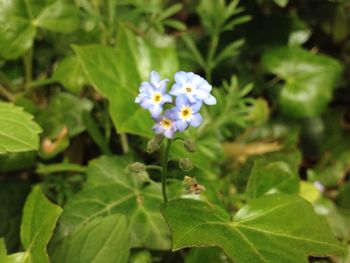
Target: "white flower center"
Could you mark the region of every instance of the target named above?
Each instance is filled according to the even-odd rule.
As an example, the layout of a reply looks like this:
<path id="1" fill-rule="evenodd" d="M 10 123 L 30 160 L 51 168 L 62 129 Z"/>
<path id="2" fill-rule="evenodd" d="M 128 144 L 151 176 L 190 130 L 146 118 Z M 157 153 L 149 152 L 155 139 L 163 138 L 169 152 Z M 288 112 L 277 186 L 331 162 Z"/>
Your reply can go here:
<path id="1" fill-rule="evenodd" d="M 186 106 L 184 106 L 180 111 L 179 116 L 180 114 L 180 119 L 184 120 L 188 120 L 191 117 L 192 113 L 192 109 L 190 107 Z"/>
<path id="2" fill-rule="evenodd" d="M 172 126 L 172 121 L 166 118 L 163 118 L 161 121 L 161 126 L 165 129 L 170 129 Z"/>
<path id="3" fill-rule="evenodd" d="M 160 103 L 162 99 L 162 95 L 160 93 L 156 93 L 154 94 L 152 99 L 155 104 L 159 104 Z"/>

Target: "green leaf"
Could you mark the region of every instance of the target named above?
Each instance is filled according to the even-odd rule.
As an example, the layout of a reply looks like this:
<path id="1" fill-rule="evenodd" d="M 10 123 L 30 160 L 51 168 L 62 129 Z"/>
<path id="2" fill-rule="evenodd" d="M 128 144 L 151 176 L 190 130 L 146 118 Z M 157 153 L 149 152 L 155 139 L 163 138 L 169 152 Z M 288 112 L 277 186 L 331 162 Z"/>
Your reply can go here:
<path id="1" fill-rule="evenodd" d="M 39 186 L 35 186 L 28 197 L 24 207 L 21 228 L 21 239 L 23 246 L 26 250 L 27 255 L 29 262 L 49 262 L 46 247 L 51 237 L 56 224 L 56 222 L 62 211 L 62 209 L 48 201 L 44 194 L 42 192 Z"/>
<path id="2" fill-rule="evenodd" d="M 185 261 L 185 263 L 196 263 L 200 262 L 213 263 L 229 263 L 229 261 L 227 258 L 219 248 L 215 247 L 207 247 L 205 248 L 192 248 L 186 256 Z"/>
<path id="3" fill-rule="evenodd" d="M 22 181 L 16 180 L 2 180 L 0 186 L 0 204 L 1 202 L 0 211 L 0 237 L 3 237 L 6 243 L 7 251 L 11 253 L 20 249 L 20 240 L 19 233 L 22 214 L 22 210 L 27 196 L 30 190 L 29 184 Z"/>
<path id="4" fill-rule="evenodd" d="M 282 7 L 286 7 L 289 1 L 290 0 L 274 0 L 275 4 L 276 4 L 281 7 L 284 8 Z"/>
<path id="5" fill-rule="evenodd" d="M 33 0 L 29 0 L 25 1 L 19 0 L 8 1 L 4 0 L 0 0 L 0 57 L 7 59 L 14 59 L 24 54 L 32 45 L 38 28 L 42 28 L 57 32 L 68 33 L 72 32 L 79 28 L 80 24 L 79 13 L 78 9 L 68 1 L 62 0 L 49 0 L 39 3 Z"/>
<path id="6" fill-rule="evenodd" d="M 83 70 L 79 61 L 76 57 L 67 57 L 62 60 L 59 63 L 53 74 L 52 78 L 61 83 L 67 89 L 72 92 L 76 94 L 79 94 L 83 86 L 88 83 L 88 82 L 84 74 Z"/>
<path id="7" fill-rule="evenodd" d="M 271 162 L 268 160 L 261 159 L 255 161 L 249 178 L 247 187 L 246 191 L 248 198 L 257 198 L 266 194 L 285 193 L 289 194 L 298 193 L 299 189 L 299 179 L 298 175 L 293 172 L 291 168 L 287 163 L 279 161 L 275 162 Z"/>
<path id="8" fill-rule="evenodd" d="M 6 263 L 14 262 L 21 263 L 49 263 L 49 258 L 46 249 L 46 247 L 51 237 L 58 218 L 62 211 L 62 209 L 48 201 L 44 194 L 42 192 L 39 186 L 35 186 L 28 197 L 24 207 L 22 220 L 20 234 L 21 239 L 25 252 L 21 252 L 7 256 L 5 260 Z"/>
<path id="9" fill-rule="evenodd" d="M 98 217 L 118 213 L 124 214 L 127 218 L 131 235 L 131 243 L 132 247 L 144 247 L 154 249 L 168 249 L 170 245 L 169 234 L 168 229 L 159 210 L 160 205 L 162 202 L 161 189 L 160 185 L 151 180 L 147 185 L 133 175 L 125 174 L 124 170 L 128 164 L 132 163 L 132 159 L 125 157 L 108 157 L 104 156 L 93 161 L 89 164 L 87 172 L 87 181 L 83 187 L 83 190 L 68 200 L 64 208 L 64 211 L 60 219 L 58 235 L 56 240 L 60 241 L 61 238 L 77 231 L 92 220 Z"/>
<path id="10" fill-rule="evenodd" d="M 18 152 L 34 150 L 38 149 L 39 145 L 39 138 L 38 134 L 42 131 L 36 122 L 33 121 L 33 116 L 25 111 L 20 107 L 15 106 L 9 103 L 0 102 L 0 154 L 11 152 Z"/>
<path id="11" fill-rule="evenodd" d="M 125 263 L 128 261 L 129 253 L 129 234 L 127 228 L 126 216 L 118 214 L 103 217 L 96 218 L 88 223 L 73 235 L 71 235 L 65 239 L 58 249 L 56 249 L 52 257 L 52 262 L 63 263 L 61 262 L 70 263 L 84 263 L 89 262 L 100 263 L 104 262 Z"/>
<path id="12" fill-rule="evenodd" d="M 346 254 L 346 248 L 335 239 L 326 223 L 316 215 L 311 204 L 299 197 L 291 195 L 269 195 L 261 198 L 252 200 L 235 214 L 232 221 L 226 212 L 210 204 L 195 200 L 185 199 L 172 200 L 162 207 L 163 213 L 171 229 L 173 237 L 173 250 L 196 246 L 202 247 L 213 246 L 218 246 L 236 263 L 266 262 L 273 263 L 307 263 L 309 255 L 316 256 L 339 255 Z"/>
<path id="13" fill-rule="evenodd" d="M 68 1 L 64 0 L 57 0 L 55 1 L 49 1 L 53 4 L 48 5 L 42 9 L 40 14 L 37 17 L 34 24 L 41 28 L 56 32 L 66 33 L 70 33 L 76 31 L 80 27 L 79 10 Z"/>
<path id="14" fill-rule="evenodd" d="M 279 96 L 279 102 L 281 109 L 285 115 L 295 118 L 299 118 L 320 115 L 331 100 L 333 91 L 342 73 L 342 67 L 336 59 L 323 55 L 316 55 L 297 47 L 283 47 L 271 50 L 263 55 L 262 62 L 266 69 L 285 81 Z"/>
<path id="15" fill-rule="evenodd" d="M 148 79 L 150 73 L 153 69 L 158 71 L 162 78 L 169 77 L 178 70 L 178 64 L 176 54 L 174 47 L 155 47 L 146 42 L 141 38 L 136 36 L 131 32 L 121 27 L 118 31 L 115 50 L 114 48 L 99 45 L 79 46 L 73 46 L 92 85 L 105 97 L 109 100 L 110 104 L 109 110 L 113 121 L 119 133 L 130 133 L 148 137 L 152 137 L 152 121 L 149 112 L 138 105 L 134 101 L 138 93 L 138 89 L 142 81 Z"/>
<path id="16" fill-rule="evenodd" d="M 83 120 L 82 115 L 84 111 L 89 111 L 92 109 L 93 105 L 89 99 L 83 98 L 79 98 L 73 95 L 66 93 L 61 92 L 54 95 L 51 99 L 49 103 L 48 107 L 41 111 L 38 115 L 37 119 L 43 128 L 45 135 L 52 139 L 57 137 L 65 126 L 68 130 L 69 137 L 73 137 L 81 133 L 86 129 Z"/>

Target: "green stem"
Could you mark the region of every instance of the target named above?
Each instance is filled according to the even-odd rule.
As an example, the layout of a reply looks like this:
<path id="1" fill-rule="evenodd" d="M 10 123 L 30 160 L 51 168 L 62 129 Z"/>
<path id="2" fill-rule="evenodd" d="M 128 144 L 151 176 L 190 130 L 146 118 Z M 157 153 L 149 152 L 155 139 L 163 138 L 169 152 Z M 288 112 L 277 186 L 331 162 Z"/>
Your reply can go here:
<path id="1" fill-rule="evenodd" d="M 162 165 L 162 191 L 164 202 L 165 203 L 167 203 L 166 184 L 168 164 L 168 158 L 171 146 L 172 140 L 168 139 L 167 139 L 165 151 L 163 156 Z"/>
<path id="2" fill-rule="evenodd" d="M 4 87 L 0 85 L 0 95 L 7 99 L 8 101 L 13 102 L 15 101 L 15 95 L 14 95 Z"/>
<path id="3" fill-rule="evenodd" d="M 23 60 L 25 75 L 25 89 L 28 90 L 29 90 L 30 86 L 29 85 L 32 81 L 32 69 L 33 51 L 33 46 L 27 51 L 28 52 L 24 55 Z"/>
<path id="4" fill-rule="evenodd" d="M 127 135 L 124 133 L 120 133 L 120 137 L 122 149 L 123 153 L 125 154 L 129 152 L 129 147 Z"/>
<path id="5" fill-rule="evenodd" d="M 211 41 L 209 47 L 207 59 L 207 65 L 205 71 L 206 77 L 209 82 L 211 82 L 211 78 L 213 66 L 213 63 L 215 55 L 219 42 L 219 36 L 215 34 L 211 36 Z"/>

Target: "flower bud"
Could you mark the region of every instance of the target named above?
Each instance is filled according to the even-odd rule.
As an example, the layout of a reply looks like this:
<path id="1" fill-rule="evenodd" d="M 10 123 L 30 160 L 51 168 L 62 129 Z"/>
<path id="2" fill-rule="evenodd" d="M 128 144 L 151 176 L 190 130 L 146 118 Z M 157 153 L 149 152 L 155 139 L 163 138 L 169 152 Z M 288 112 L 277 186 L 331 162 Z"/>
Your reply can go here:
<path id="1" fill-rule="evenodd" d="M 188 158 L 183 158 L 179 160 L 179 168 L 186 172 L 191 171 L 193 169 L 193 165 L 190 159 Z"/>
<path id="2" fill-rule="evenodd" d="M 126 169 L 128 173 L 141 172 L 145 171 L 146 169 L 146 168 L 145 164 L 138 162 L 134 162 L 136 163 L 133 163 L 129 165 L 128 165 Z"/>
<path id="3" fill-rule="evenodd" d="M 196 178 L 192 178 L 188 176 L 185 176 L 183 183 L 185 190 L 187 194 L 194 194 L 198 195 L 202 192 L 205 191 L 205 187 L 202 185 L 198 184 Z"/>
<path id="4" fill-rule="evenodd" d="M 157 135 L 155 137 L 148 141 L 147 146 L 147 151 L 149 154 L 152 153 L 157 150 L 160 146 L 164 138 L 165 137 L 161 134 Z"/>
<path id="5" fill-rule="evenodd" d="M 125 172 L 126 173 L 130 175 L 137 176 L 140 181 L 145 182 L 149 180 L 149 178 L 148 174 L 146 170 L 146 165 L 142 163 L 138 162 L 136 162 L 131 164 L 126 167 Z"/>
<path id="6" fill-rule="evenodd" d="M 189 152 L 195 152 L 196 150 L 196 146 L 194 142 L 190 139 L 186 139 L 182 142 L 184 143 L 184 148 Z"/>

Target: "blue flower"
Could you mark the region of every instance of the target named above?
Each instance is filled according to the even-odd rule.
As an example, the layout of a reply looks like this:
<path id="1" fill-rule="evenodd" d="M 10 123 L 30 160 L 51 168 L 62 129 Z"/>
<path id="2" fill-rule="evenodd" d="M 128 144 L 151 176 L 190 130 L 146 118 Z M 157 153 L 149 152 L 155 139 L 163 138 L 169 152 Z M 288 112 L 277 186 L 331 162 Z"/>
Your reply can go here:
<path id="1" fill-rule="evenodd" d="M 163 109 L 162 106 L 165 103 L 172 103 L 172 97 L 166 93 L 166 85 L 169 79 L 160 80 L 159 74 L 155 71 L 152 71 L 150 75 L 150 82 L 143 82 L 140 87 L 138 96 L 135 98 L 135 102 L 140 104 L 143 108 L 148 109 L 151 113 L 152 117 L 159 117 Z"/>
<path id="2" fill-rule="evenodd" d="M 182 95 L 186 95 L 191 103 L 195 103 L 197 101 L 202 101 L 208 105 L 213 105 L 217 103 L 215 97 L 210 94 L 212 87 L 205 79 L 191 72 L 185 72 L 181 71 L 176 73 L 175 73 L 174 77 L 175 81 L 170 92 L 171 95 L 177 96 Z"/>
<path id="3" fill-rule="evenodd" d="M 152 129 L 157 134 L 164 134 L 164 136 L 170 139 L 174 137 L 174 135 L 177 130 L 176 124 L 173 118 L 174 117 L 172 112 L 170 111 L 172 110 L 168 110 L 166 111 L 165 111 L 164 115 L 154 119 L 156 122 Z"/>
<path id="4" fill-rule="evenodd" d="M 196 101 L 195 103 L 191 103 L 189 99 L 186 95 L 179 95 L 176 99 L 176 106 L 173 108 L 171 110 L 174 118 L 176 118 L 176 126 L 179 131 L 183 131 L 190 125 L 196 127 L 198 127 L 202 122 L 202 117 L 198 112 L 202 106 L 202 102 L 200 101 Z"/>

